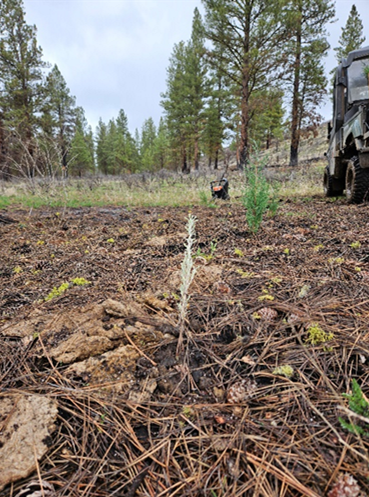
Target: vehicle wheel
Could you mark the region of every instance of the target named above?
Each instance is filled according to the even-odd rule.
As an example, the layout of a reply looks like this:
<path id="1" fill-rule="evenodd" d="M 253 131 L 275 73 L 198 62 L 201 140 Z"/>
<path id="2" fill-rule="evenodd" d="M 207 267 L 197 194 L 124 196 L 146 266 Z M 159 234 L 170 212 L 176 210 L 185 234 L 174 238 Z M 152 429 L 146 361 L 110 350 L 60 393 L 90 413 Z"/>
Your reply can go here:
<path id="1" fill-rule="evenodd" d="M 358 204 L 362 202 L 367 199 L 368 195 L 369 187 L 369 169 L 365 169 L 361 168 L 358 157 L 354 156 L 348 163 L 346 174 L 346 197 L 348 202 L 354 204 Z"/>
<path id="2" fill-rule="evenodd" d="M 329 171 L 329 166 L 325 167 L 323 183 L 324 189 L 324 193 L 326 197 L 332 197 L 339 196 L 343 194 L 343 188 L 337 187 L 337 180 L 334 179 L 331 175 Z"/>

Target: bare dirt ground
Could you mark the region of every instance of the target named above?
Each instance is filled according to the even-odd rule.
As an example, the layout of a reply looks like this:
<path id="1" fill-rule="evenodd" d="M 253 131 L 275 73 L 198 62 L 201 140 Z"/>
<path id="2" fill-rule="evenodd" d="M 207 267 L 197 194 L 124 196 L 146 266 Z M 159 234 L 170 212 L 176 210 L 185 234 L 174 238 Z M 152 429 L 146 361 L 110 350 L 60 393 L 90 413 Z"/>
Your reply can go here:
<path id="1" fill-rule="evenodd" d="M 178 353 L 178 301 L 188 210 L 179 208 L 154 208 L 146 209 L 102 208 L 3 212 L 17 222 L 0 222 L 0 469 L 0 496 L 210 496 L 365 496 L 369 490 L 368 441 L 342 428 L 338 418 L 349 419 L 348 403 L 342 394 L 350 392 L 353 378 L 369 396 L 369 284 L 368 205 L 352 206 L 320 198 L 283 201 L 275 218 L 267 218 L 256 236 L 247 230 L 243 208 L 224 202 L 217 208 L 195 207 L 191 213 L 197 217 L 195 259 L 197 271 L 191 289 L 184 352 Z M 365 426 L 362 419 L 352 418 L 358 425 Z M 344 493 L 345 483 L 353 493 Z M 27 422 L 22 415 L 31 413 Z"/>

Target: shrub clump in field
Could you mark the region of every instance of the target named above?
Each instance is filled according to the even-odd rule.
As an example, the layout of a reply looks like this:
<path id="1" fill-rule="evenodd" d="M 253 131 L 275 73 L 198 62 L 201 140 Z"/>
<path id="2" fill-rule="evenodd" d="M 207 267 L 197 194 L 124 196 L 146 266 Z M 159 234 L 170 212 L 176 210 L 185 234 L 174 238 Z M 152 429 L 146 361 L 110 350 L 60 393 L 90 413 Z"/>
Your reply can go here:
<path id="1" fill-rule="evenodd" d="M 271 215 L 275 215 L 277 210 L 279 201 L 276 189 L 269 184 L 263 172 L 266 165 L 266 160 L 260 163 L 260 160 L 253 158 L 245 169 L 245 179 L 242 198 L 242 203 L 246 211 L 246 221 L 250 229 L 253 233 L 257 232 L 262 222 L 264 214 L 269 211 Z"/>

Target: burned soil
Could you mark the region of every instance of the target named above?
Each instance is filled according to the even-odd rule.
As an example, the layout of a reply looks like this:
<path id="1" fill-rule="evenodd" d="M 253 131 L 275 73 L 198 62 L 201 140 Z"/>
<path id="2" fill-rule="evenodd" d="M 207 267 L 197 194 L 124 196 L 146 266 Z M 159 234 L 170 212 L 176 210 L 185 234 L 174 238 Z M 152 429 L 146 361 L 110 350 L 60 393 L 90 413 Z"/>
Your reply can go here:
<path id="1" fill-rule="evenodd" d="M 197 217 L 194 262 L 196 273 L 191 286 L 183 348 L 178 349 L 178 310 L 188 208 L 154 208 L 150 209 L 100 208 L 3 212 L 0 221 L 1 264 L 0 269 L 0 402 L 9 408 L 0 419 L 0 451 L 15 437 L 15 407 L 25 397 L 42 396 L 58 411 L 43 445 L 47 450 L 35 458 L 29 474 L 4 478 L 0 496 L 32 495 L 83 496 L 302 496 L 347 495 L 339 489 L 351 486 L 352 495 L 367 495 L 369 490 L 368 439 L 342 428 L 339 417 L 349 421 L 351 414 L 345 394 L 351 392 L 353 378 L 369 395 L 369 279 L 368 206 L 347 206 L 343 200 L 332 202 L 319 197 L 282 202 L 275 218 L 266 218 L 256 236 L 248 232 L 243 209 L 232 203 L 217 204 L 217 208 L 194 207 L 191 213 Z M 364 416 L 350 420 L 367 430 Z"/>

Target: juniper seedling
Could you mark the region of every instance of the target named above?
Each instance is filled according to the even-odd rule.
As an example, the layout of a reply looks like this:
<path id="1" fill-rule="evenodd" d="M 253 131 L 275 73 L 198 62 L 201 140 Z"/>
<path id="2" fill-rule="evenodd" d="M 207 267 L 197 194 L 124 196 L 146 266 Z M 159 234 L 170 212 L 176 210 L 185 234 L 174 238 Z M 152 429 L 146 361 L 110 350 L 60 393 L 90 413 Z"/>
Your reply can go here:
<path id="1" fill-rule="evenodd" d="M 185 250 L 184 258 L 181 267 L 181 275 L 180 298 L 178 305 L 179 309 L 179 330 L 180 332 L 178 341 L 177 352 L 182 348 L 186 317 L 189 298 L 189 288 L 193 280 L 196 270 L 194 266 L 193 255 L 192 253 L 195 240 L 195 227 L 197 220 L 195 216 L 189 215 L 188 222 L 186 228 L 188 235 Z"/>

